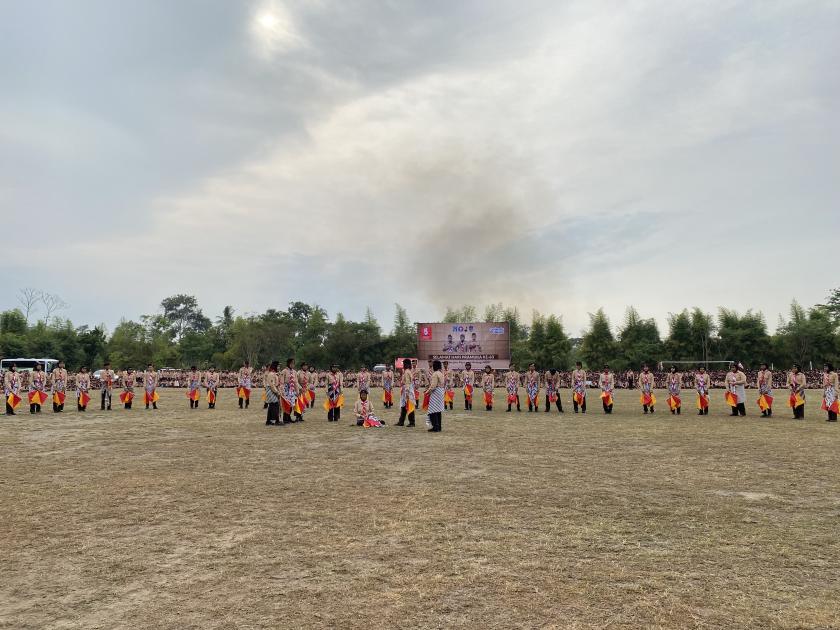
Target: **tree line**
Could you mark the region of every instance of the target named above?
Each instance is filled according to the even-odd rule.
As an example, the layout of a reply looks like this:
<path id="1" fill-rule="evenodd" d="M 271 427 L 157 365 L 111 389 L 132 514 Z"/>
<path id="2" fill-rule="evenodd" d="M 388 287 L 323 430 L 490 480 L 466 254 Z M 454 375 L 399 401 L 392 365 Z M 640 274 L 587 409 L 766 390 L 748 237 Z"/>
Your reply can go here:
<path id="1" fill-rule="evenodd" d="M 95 369 L 108 360 L 117 367 L 142 367 L 149 363 L 177 368 L 214 365 L 222 370 L 237 369 L 245 359 L 257 367 L 290 356 L 325 369 L 333 361 L 347 370 L 416 355 L 416 326 L 403 307 L 396 303 L 390 332 L 384 332 L 370 308 L 361 321 L 351 321 L 339 313 L 332 319 L 322 307 L 294 301 L 285 310 L 269 309 L 263 313 L 238 315 L 229 305 L 214 320 L 205 315 L 194 296 L 180 294 L 162 299 L 159 312 L 132 320 L 122 320 L 109 335 L 104 326 L 75 326 L 68 320 L 53 316 L 30 322 L 29 313 L 17 308 L 0 312 L 0 355 L 7 357 L 50 357 L 63 359 L 71 371 L 85 365 Z M 660 362 L 738 360 L 752 367 L 763 361 L 785 368 L 795 361 L 805 368 L 840 358 L 840 288 L 830 293 L 826 303 L 806 308 L 793 301 L 788 317 L 779 322 L 775 334 L 770 334 L 763 314 L 751 310 L 741 313 L 722 307 L 715 316 L 696 307 L 671 314 L 664 338 L 653 318 L 643 318 L 634 307 L 629 307 L 622 321 L 615 326 L 601 308 L 590 315 L 589 326 L 580 338 L 570 338 L 559 315 L 534 312 L 527 323 L 516 307 L 493 303 L 480 311 L 472 305 L 446 309 L 443 322 L 506 321 L 510 324 L 512 362 L 522 367 L 533 361 L 542 369 L 553 367 L 567 371 L 578 359 L 589 369 L 598 369 L 607 362 L 616 371 Z"/>

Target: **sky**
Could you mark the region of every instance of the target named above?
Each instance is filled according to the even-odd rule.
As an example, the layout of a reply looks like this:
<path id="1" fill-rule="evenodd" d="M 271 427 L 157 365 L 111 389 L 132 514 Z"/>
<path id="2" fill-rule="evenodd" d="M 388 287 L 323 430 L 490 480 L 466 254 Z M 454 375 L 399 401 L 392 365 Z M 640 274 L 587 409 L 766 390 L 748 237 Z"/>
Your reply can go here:
<path id="1" fill-rule="evenodd" d="M 533 310 L 561 315 L 570 334 L 579 334 L 599 306 L 618 324 L 629 304 L 665 328 L 668 314 L 689 307 L 761 310 L 772 330 L 793 299 L 810 306 L 840 284 L 840 37 L 840 1 L 737 1 L 335 0 L 230 2 L 226 0 L 0 0 L 0 214 L 4 275 L 0 309 L 15 307 L 18 287 L 34 287 L 61 296 L 70 306 L 60 314 L 78 324 L 115 323 L 157 311 L 162 298 L 177 293 L 195 294 L 207 316 L 216 317 L 228 303 L 241 315 L 302 300 L 359 319 L 369 306 L 387 331 L 398 301 L 415 321 L 439 321 L 448 305 L 511 303 L 529 320 Z"/>

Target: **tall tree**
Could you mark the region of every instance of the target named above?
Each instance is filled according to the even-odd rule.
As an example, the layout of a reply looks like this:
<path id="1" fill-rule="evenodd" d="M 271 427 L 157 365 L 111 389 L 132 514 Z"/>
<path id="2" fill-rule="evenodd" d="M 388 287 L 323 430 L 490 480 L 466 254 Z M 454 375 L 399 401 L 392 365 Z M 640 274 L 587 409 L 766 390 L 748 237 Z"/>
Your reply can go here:
<path id="1" fill-rule="evenodd" d="M 630 306 L 627 310 L 623 325 L 619 332 L 619 347 L 624 364 L 617 366 L 621 369 L 628 367 L 636 369 L 643 364 L 648 364 L 652 369 L 661 355 L 662 345 L 656 321 L 651 318 L 646 319 L 641 317 L 634 307 Z"/>
<path id="2" fill-rule="evenodd" d="M 23 315 L 28 326 L 30 317 L 35 310 L 36 305 L 41 301 L 41 291 L 31 287 L 27 287 L 18 290 L 18 302 L 21 304 Z"/>
<path id="3" fill-rule="evenodd" d="M 617 345 L 611 329 L 610 322 L 601 307 L 594 314 L 590 314 L 590 327 L 583 335 L 579 351 L 580 359 L 588 369 L 599 370 L 603 364 L 608 363 L 616 357 Z"/>
<path id="4" fill-rule="evenodd" d="M 552 314 L 545 321 L 545 336 L 544 351 L 538 362 L 539 369 L 549 369 L 553 367 L 562 370 L 566 370 L 570 368 L 571 345 L 570 341 L 564 329 L 562 319 Z"/>
<path id="5" fill-rule="evenodd" d="M 762 361 L 766 360 L 765 356 L 770 345 L 770 340 L 763 314 L 749 310 L 742 315 L 731 309 L 720 308 L 718 318 L 718 346 L 717 355 L 722 360 L 738 360 L 748 367 L 755 367 Z"/>
<path id="6" fill-rule="evenodd" d="M 815 306 L 807 311 L 795 301 L 791 305 L 789 315 L 789 321 L 779 326 L 778 334 L 783 351 L 794 362 L 801 364 L 805 370 L 812 365 L 818 370 L 824 362 L 834 362 L 837 357 L 837 338 L 835 332 L 835 326 L 830 310 L 824 306 Z"/>
<path id="7" fill-rule="evenodd" d="M 211 327 L 211 322 L 202 312 L 195 297 L 183 294 L 179 294 L 165 298 L 161 302 L 162 316 L 165 327 L 172 331 L 175 340 L 179 340 L 187 331 L 200 332 L 205 332 Z"/>
<path id="8" fill-rule="evenodd" d="M 698 360 L 697 347 L 697 341 L 693 336 L 691 317 L 687 309 L 684 310 L 676 314 L 669 314 L 668 320 L 669 330 L 668 336 L 663 345 L 665 354 L 664 359 L 679 361 Z"/>

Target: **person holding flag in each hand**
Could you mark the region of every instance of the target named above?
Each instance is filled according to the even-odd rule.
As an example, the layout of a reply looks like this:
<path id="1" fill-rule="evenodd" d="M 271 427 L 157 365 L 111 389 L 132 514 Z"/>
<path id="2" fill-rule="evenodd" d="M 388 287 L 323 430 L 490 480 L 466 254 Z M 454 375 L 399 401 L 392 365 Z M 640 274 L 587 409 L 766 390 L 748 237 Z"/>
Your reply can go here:
<path id="1" fill-rule="evenodd" d="M 711 380 L 710 375 L 706 373 L 705 367 L 700 365 L 694 378 L 695 386 L 698 396 L 697 406 L 698 410 L 698 415 L 708 415 L 709 409 L 709 391 L 711 384 Z"/>
<path id="2" fill-rule="evenodd" d="M 669 373 L 666 379 L 667 390 L 669 395 L 667 401 L 672 415 L 681 415 L 681 394 L 682 374 L 678 372 L 676 366 L 672 365 Z"/>
<path id="3" fill-rule="evenodd" d="M 599 386 L 601 390 L 601 396 L 604 412 L 611 415 L 614 403 L 613 394 L 615 386 L 615 378 L 608 365 L 604 365 L 603 371 L 599 374 Z"/>
<path id="4" fill-rule="evenodd" d="M 90 375 L 86 366 L 82 366 L 79 373 L 76 376 L 77 404 L 78 411 L 85 412 L 90 399 L 89 391 L 91 383 Z"/>

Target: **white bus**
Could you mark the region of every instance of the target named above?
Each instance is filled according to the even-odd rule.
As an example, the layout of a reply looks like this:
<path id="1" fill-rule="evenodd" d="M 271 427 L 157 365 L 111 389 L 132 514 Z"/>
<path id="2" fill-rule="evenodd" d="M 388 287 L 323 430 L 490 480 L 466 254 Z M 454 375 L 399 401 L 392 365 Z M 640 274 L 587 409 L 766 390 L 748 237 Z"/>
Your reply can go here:
<path id="1" fill-rule="evenodd" d="M 0 371 L 4 372 L 8 370 L 13 363 L 18 371 L 32 371 L 36 364 L 40 364 L 46 373 L 50 373 L 58 364 L 58 360 L 49 358 L 5 358 L 0 361 Z"/>

